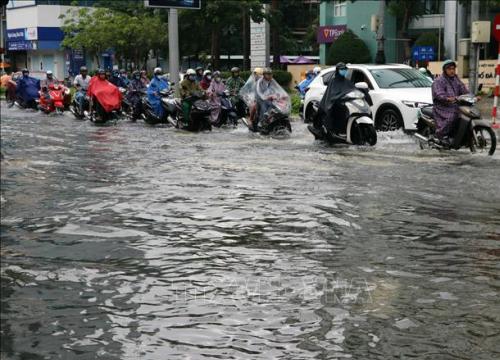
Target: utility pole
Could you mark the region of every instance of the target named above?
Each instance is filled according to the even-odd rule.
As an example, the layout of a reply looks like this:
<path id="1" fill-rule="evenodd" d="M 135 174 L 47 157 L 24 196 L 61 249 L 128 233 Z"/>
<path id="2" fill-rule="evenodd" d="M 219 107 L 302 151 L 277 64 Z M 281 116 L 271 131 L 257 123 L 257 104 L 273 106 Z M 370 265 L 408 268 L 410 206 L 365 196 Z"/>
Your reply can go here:
<path id="1" fill-rule="evenodd" d="M 6 50 L 4 44 L 4 36 L 3 22 L 4 16 L 6 12 L 6 3 L 5 6 L 2 2 L 0 9 L 0 47 L 2 48 L 2 52 L 0 56 L 1 65 L 0 70 L 0 74 L 3 74 L 5 71 L 4 67 L 4 63 L 5 59 L 4 54 Z"/>
<path id="2" fill-rule="evenodd" d="M 169 48 L 169 67 L 170 77 L 169 81 L 177 84 L 179 81 L 179 50 L 178 27 L 178 12 L 176 8 L 170 8 L 169 11 L 168 26 Z"/>
<path id="3" fill-rule="evenodd" d="M 478 66 L 479 44 L 471 42 L 470 48 L 469 63 L 469 89 L 471 93 L 475 94 L 477 89 L 477 77 L 478 73 L 477 70 Z M 470 29 L 472 32 L 472 23 L 479 20 L 480 0 L 472 0 L 471 3 Z"/>
<path id="4" fill-rule="evenodd" d="M 386 0 L 380 0 L 379 3 L 378 19 L 377 36 L 377 51 L 375 59 L 375 64 L 385 64 L 386 60 L 384 46 L 384 40 L 385 42 L 384 33 L 384 20 L 386 5 Z"/>

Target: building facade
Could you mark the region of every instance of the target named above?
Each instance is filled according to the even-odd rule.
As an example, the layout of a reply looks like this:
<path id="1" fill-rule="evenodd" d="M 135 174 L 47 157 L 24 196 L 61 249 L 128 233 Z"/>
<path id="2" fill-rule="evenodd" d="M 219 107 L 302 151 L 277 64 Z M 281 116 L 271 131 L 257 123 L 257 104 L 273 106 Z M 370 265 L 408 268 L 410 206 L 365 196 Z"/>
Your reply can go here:
<path id="1" fill-rule="evenodd" d="M 56 77 L 62 79 L 85 63 L 84 52 L 65 49 L 60 45 L 65 35 L 62 30 L 63 20 L 59 17 L 72 8 L 74 1 L 38 0 L 10 0 L 6 10 L 6 45 L 7 55 L 10 61 L 11 69 L 15 71 L 26 67 L 33 72 L 45 72 L 49 70 L 53 71 Z M 94 2 L 88 0 L 75 2 L 80 6 L 89 6 Z"/>
<path id="2" fill-rule="evenodd" d="M 433 33 L 439 38 L 439 46 L 435 49 L 436 57 L 456 59 L 463 58 L 458 51 L 460 42 L 470 37 L 470 3 L 466 5 L 458 0 L 414 0 L 420 2 L 424 14 L 410 21 L 407 32 L 411 44 L 423 33 Z M 376 34 L 372 32 L 370 27 L 372 15 L 378 15 L 380 1 L 360 0 L 354 1 L 330 0 L 321 2 L 320 9 L 320 26 L 335 25 L 344 25 L 350 29 L 366 43 L 374 61 L 377 48 Z M 385 53 L 387 62 L 402 62 L 407 60 L 403 50 L 404 39 L 400 38 L 398 30 L 398 20 L 386 10 L 384 20 Z M 498 6 L 494 6 L 478 0 L 471 0 L 478 2 L 480 7 L 479 20 L 486 20 L 493 21 L 494 15 L 500 10 Z M 481 59 L 487 59 L 496 56 L 495 48 L 496 44 L 492 37 L 490 44 L 485 44 L 484 49 L 481 53 Z M 320 47 L 320 55 L 321 63 L 325 63 L 328 45 L 323 43 Z"/>

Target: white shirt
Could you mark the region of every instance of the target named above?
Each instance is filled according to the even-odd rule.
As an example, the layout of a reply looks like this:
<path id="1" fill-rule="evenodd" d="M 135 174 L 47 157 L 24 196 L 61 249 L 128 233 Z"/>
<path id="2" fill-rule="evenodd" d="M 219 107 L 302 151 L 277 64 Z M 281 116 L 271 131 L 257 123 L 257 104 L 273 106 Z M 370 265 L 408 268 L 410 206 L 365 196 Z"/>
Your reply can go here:
<path id="1" fill-rule="evenodd" d="M 79 85 L 83 90 L 87 90 L 91 78 L 88 74 L 84 79 L 81 74 L 78 74 L 75 78 L 73 83 L 75 86 Z"/>

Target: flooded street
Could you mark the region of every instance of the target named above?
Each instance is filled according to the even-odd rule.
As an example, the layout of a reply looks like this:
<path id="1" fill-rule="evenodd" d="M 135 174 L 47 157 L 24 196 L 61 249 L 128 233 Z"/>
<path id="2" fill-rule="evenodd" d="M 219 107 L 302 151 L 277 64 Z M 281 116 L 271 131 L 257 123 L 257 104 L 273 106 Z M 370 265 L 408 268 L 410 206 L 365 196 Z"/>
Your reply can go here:
<path id="1" fill-rule="evenodd" d="M 1 216 L 1 359 L 423 359 L 500 359 L 500 153 L 490 157 L 463 150 L 459 152 L 422 151 L 411 137 L 400 132 L 380 134 L 375 148 L 326 147 L 315 142 L 302 122 L 294 122 L 291 139 L 277 140 L 250 134 L 243 127 L 197 134 L 125 121 L 104 128 L 76 120 L 69 114 L 59 117 L 6 108 L 2 102 L 1 117 Z"/>

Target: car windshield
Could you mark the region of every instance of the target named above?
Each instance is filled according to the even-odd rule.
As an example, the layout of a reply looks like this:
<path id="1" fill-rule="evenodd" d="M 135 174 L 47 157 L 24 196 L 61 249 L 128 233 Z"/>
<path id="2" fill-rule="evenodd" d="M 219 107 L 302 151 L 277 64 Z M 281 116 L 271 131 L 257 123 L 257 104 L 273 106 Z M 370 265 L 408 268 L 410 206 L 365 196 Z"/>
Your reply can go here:
<path id="1" fill-rule="evenodd" d="M 369 70 L 380 88 L 420 88 L 431 87 L 432 81 L 416 69 L 401 68 L 375 69 Z"/>

